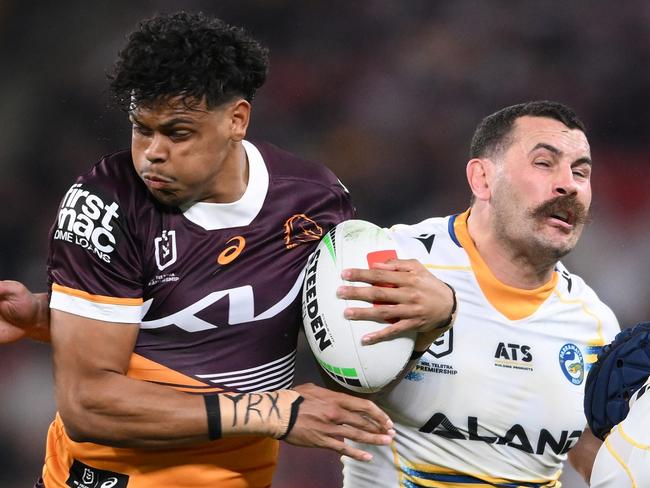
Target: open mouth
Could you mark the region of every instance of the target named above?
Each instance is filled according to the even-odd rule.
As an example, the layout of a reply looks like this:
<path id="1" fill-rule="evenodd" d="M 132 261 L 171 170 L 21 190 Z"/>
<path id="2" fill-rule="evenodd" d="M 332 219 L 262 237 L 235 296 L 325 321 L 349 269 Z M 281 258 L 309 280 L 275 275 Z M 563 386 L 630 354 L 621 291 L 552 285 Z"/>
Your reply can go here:
<path id="1" fill-rule="evenodd" d="M 531 212 L 531 215 L 547 224 L 557 228 L 562 229 L 567 232 L 574 230 L 576 226 L 588 223 L 588 209 L 579 201 L 575 195 L 557 197 L 540 205 Z"/>
<path id="2" fill-rule="evenodd" d="M 573 212 L 569 210 L 559 210 L 550 214 L 550 218 L 560 221 L 568 225 L 573 226 L 575 220 Z"/>

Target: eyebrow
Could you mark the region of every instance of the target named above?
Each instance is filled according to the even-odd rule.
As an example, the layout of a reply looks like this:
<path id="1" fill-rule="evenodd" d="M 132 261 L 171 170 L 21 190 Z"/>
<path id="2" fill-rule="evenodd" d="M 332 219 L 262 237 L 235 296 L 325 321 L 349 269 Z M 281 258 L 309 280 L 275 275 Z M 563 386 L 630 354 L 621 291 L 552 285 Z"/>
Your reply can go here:
<path id="1" fill-rule="evenodd" d="M 177 124 L 188 123 L 190 124 L 196 122 L 192 119 L 180 117 L 177 117 L 172 119 L 161 124 L 159 127 L 164 130 L 172 127 Z M 146 127 L 146 124 L 142 123 L 135 115 L 133 112 L 129 112 L 129 116 L 132 120 L 134 122 L 138 125 Z"/>
<path id="2" fill-rule="evenodd" d="M 561 156 L 564 154 L 561 150 L 550 144 L 546 143 L 540 142 L 533 147 L 529 153 L 530 154 L 539 149 L 545 149 L 557 156 Z M 592 159 L 586 156 L 577 159 L 572 163 L 573 165 L 582 164 L 592 165 Z"/>

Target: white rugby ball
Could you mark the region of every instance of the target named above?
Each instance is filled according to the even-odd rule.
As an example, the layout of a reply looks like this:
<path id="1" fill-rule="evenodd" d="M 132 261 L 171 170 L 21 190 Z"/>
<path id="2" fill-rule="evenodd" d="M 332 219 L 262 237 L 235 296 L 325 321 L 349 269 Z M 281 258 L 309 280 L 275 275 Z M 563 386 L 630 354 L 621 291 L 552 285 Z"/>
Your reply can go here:
<path id="1" fill-rule="evenodd" d="M 374 305 L 363 301 L 338 299 L 336 295 L 337 288 L 342 285 L 370 286 L 364 283 L 349 282 L 341 278 L 341 270 L 348 268 L 360 268 L 369 269 L 370 263 L 377 261 L 383 262 L 398 257 L 397 248 L 388 231 L 364 220 L 348 220 L 339 224 L 323 237 L 308 262 L 302 293 L 302 315 L 304 328 L 309 345 L 319 364 L 330 377 L 345 388 L 362 393 L 377 392 L 397 377 L 408 361 L 414 347 L 415 333 L 409 333 L 391 340 L 371 345 L 363 345 L 360 340 L 364 335 L 384 328 L 386 324 L 369 321 L 345 319 L 343 313 L 346 307 L 371 307 Z"/>

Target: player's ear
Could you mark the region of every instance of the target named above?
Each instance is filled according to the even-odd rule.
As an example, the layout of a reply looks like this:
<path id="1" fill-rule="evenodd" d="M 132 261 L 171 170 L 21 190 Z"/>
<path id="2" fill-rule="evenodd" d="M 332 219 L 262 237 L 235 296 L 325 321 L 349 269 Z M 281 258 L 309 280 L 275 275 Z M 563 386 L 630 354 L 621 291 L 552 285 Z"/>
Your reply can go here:
<path id="1" fill-rule="evenodd" d="M 476 200 L 488 201 L 491 196 L 491 183 L 494 163 L 490 159 L 474 158 L 467 163 L 466 172 L 468 183 Z"/>
<path id="2" fill-rule="evenodd" d="M 251 107 L 250 103 L 243 99 L 237 99 L 232 105 L 229 110 L 230 124 L 230 136 L 233 141 L 238 142 L 245 138 L 250 119 Z"/>

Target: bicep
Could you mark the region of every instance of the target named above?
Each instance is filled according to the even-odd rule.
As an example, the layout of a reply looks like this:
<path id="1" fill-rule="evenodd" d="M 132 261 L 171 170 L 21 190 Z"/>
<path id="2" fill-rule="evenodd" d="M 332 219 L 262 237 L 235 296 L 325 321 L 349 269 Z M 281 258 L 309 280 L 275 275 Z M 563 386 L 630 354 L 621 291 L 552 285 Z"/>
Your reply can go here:
<path id="1" fill-rule="evenodd" d="M 71 397 L 86 393 L 89 384 L 103 375 L 115 373 L 122 375 L 126 374 L 139 329 L 139 324 L 111 323 L 92 319 L 53 309 L 50 317 L 55 379 L 59 408 L 65 408 Z"/>

